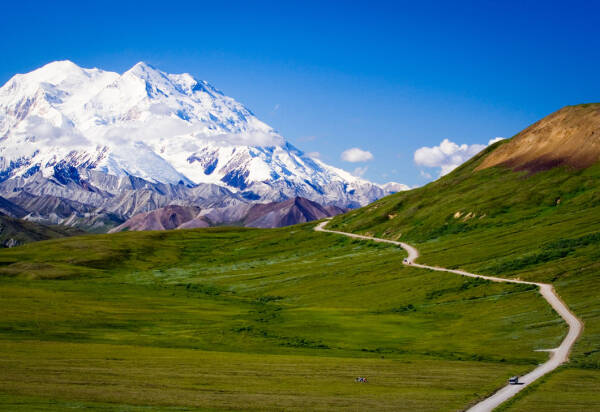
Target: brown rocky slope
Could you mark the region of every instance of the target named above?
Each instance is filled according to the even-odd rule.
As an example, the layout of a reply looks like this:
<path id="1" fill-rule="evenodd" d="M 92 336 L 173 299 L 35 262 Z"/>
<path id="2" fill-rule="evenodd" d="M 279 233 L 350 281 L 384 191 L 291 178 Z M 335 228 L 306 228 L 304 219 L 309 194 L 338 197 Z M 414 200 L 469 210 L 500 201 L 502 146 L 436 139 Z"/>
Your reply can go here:
<path id="1" fill-rule="evenodd" d="M 172 205 L 171 205 L 148 212 L 138 214 L 129 219 L 121 225 L 112 229 L 109 233 L 119 232 L 126 230 L 132 231 L 155 230 L 164 230 L 177 229 L 182 225 L 193 221 L 197 225 L 188 225 L 187 228 L 200 227 L 209 227 L 208 223 L 198 217 L 201 210 L 199 207 L 195 207 Z"/>
<path id="2" fill-rule="evenodd" d="M 573 106 L 567 106 L 553 113 L 530 126 L 490 153 L 476 169 L 479 170 L 495 166 L 503 166 L 517 171 L 522 170 L 534 172 L 550 169 L 559 166 L 563 166 L 576 169 L 586 168 L 600 160 L 600 102 Z"/>
<path id="3" fill-rule="evenodd" d="M 229 218 L 208 211 L 205 215 L 198 207 L 171 205 L 148 212 L 135 215 L 124 223 L 109 232 L 112 233 L 127 230 L 133 231 L 182 229 L 199 228 L 220 225 L 228 225 L 267 228 L 281 227 L 320 219 L 337 215 L 345 212 L 348 210 L 334 206 L 323 206 L 317 203 L 301 197 L 297 197 L 280 202 L 239 206 L 239 210 L 231 211 Z"/>

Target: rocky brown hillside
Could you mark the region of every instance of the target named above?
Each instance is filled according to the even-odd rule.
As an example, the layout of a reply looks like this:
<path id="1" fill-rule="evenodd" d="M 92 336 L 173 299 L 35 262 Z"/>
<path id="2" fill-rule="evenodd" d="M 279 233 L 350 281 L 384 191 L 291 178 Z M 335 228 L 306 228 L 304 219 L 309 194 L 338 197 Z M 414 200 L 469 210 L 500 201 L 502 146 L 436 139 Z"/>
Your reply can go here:
<path id="1" fill-rule="evenodd" d="M 298 197 L 281 202 L 276 202 L 264 204 L 256 204 L 252 206 L 244 220 L 244 226 L 253 227 L 269 228 L 280 227 L 317 220 L 337 215 L 345 212 L 347 210 L 333 206 L 323 206 L 317 203 L 301 197 Z"/>
<path id="2" fill-rule="evenodd" d="M 230 225 L 263 228 L 271 228 L 287 226 L 322 219 L 343 213 L 347 210 L 334 206 L 323 206 L 317 203 L 301 197 L 297 197 L 285 201 L 260 204 L 246 205 L 235 207 L 230 210 L 222 209 L 202 211 L 199 207 L 192 207 L 172 205 L 154 210 L 150 212 L 137 214 L 119 226 L 111 230 L 111 233 L 127 230 L 135 231 L 150 230 L 188 229 L 222 225 Z"/>
<path id="3" fill-rule="evenodd" d="M 146 213 L 141 213 L 134 216 L 121 225 L 111 230 L 110 233 L 128 230 L 132 231 L 155 230 L 165 230 L 176 229 L 187 223 L 187 228 L 206 227 L 210 226 L 207 222 L 201 219 L 197 219 L 201 209 L 197 207 L 193 207 L 173 205 L 169 205 Z M 189 224 L 196 221 L 196 225 Z"/>
<path id="4" fill-rule="evenodd" d="M 600 103 L 592 103 L 573 106 L 567 106 L 553 113 L 530 126 L 499 147 L 487 156 L 476 170 L 480 170 L 495 166 L 503 166 L 516 170 L 526 170 L 532 172 L 550 169 L 559 166 L 565 166 L 577 169 L 587 168 L 600 160 Z"/>

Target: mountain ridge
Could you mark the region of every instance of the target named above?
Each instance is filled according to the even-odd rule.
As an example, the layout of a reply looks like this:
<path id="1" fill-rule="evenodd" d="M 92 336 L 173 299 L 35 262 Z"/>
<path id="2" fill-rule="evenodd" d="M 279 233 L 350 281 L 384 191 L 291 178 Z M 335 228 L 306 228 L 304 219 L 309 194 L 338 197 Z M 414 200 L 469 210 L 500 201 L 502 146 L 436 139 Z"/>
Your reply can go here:
<path id="1" fill-rule="evenodd" d="M 44 225 L 21 219 L 27 215 L 27 211 L 18 205 L 0 196 L 0 248 L 9 248 L 19 246 L 26 243 L 37 241 L 83 234 L 84 232 L 74 228 L 66 227 Z"/>
<path id="2" fill-rule="evenodd" d="M 188 74 L 169 74 L 141 61 L 122 74 L 95 69 L 81 68 L 69 60 L 50 63 L 29 73 L 16 75 L 0 88 L 0 194 L 28 211 L 24 218 L 44 223 L 72 225 L 95 231 L 105 231 L 140 213 L 174 204 L 212 210 L 256 203 L 279 202 L 301 196 L 323 205 L 344 208 L 362 206 L 386 195 L 409 187 L 396 183 L 378 185 L 310 157 L 287 141 L 273 129 L 261 121 L 247 108 L 211 85 Z"/>
<path id="3" fill-rule="evenodd" d="M 202 228 L 213 226 L 231 225 L 261 228 L 277 228 L 316 220 L 334 216 L 345 212 L 347 210 L 334 206 L 323 206 L 317 203 L 301 197 L 296 197 L 280 202 L 248 204 L 231 208 L 226 208 L 215 211 L 210 209 L 203 210 L 195 206 L 170 205 L 147 212 L 135 215 L 120 225 L 110 230 L 109 234 L 124 231 L 164 230 Z"/>
<path id="4" fill-rule="evenodd" d="M 204 81 L 198 80 L 188 74 L 167 74 L 142 61 L 121 75 L 96 69 L 84 69 L 69 61 L 52 62 L 30 73 L 14 76 L 0 90 L 0 167 L 5 178 L 28 177 L 41 171 L 44 177 L 60 174 L 55 168 L 69 168 L 95 170 L 117 176 L 133 175 L 153 183 L 184 184 L 216 184 L 264 201 L 278 201 L 299 195 L 327 204 L 363 205 L 389 192 L 381 187 L 310 157 L 294 147 L 273 129 L 256 118 L 250 110 Z"/>

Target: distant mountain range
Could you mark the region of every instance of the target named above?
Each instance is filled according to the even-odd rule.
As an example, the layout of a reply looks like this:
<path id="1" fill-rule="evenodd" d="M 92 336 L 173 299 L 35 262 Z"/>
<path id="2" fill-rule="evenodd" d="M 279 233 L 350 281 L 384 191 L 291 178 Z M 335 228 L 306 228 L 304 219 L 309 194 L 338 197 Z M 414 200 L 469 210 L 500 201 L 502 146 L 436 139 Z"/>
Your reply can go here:
<path id="1" fill-rule="evenodd" d="M 209 209 L 229 208 L 256 202 L 278 202 L 300 197 L 328 206 L 351 208 L 365 205 L 388 194 L 409 188 L 397 183 L 379 185 L 354 176 L 309 156 L 293 146 L 269 126 L 257 119 L 250 110 L 205 82 L 197 80 L 188 74 L 167 74 L 145 63 L 139 63 L 123 74 L 94 69 L 84 69 L 69 61 L 56 61 L 27 74 L 17 74 L 0 89 L 0 194 L 28 212 L 24 218 L 41 222 L 67 224 L 98 231 L 104 231 L 139 213 L 147 212 L 172 204 Z"/>
<path id="2" fill-rule="evenodd" d="M 301 197 L 296 197 L 285 201 L 262 204 L 251 204 L 239 206 L 232 210 L 221 210 L 205 213 L 199 208 L 194 206 L 184 206 L 172 205 L 136 215 L 109 232 L 152 230 L 162 230 L 200 228 L 225 224 L 250 227 L 273 228 L 297 224 L 334 216 L 345 212 L 347 210 L 334 206 L 324 206 Z"/>
<path id="3" fill-rule="evenodd" d="M 20 218 L 27 216 L 28 212 L 24 209 L 6 199 L 0 197 L 0 248 L 19 246 L 26 243 L 50 239 L 84 234 L 85 232 L 73 227 L 55 226 L 49 226 L 27 221 Z"/>

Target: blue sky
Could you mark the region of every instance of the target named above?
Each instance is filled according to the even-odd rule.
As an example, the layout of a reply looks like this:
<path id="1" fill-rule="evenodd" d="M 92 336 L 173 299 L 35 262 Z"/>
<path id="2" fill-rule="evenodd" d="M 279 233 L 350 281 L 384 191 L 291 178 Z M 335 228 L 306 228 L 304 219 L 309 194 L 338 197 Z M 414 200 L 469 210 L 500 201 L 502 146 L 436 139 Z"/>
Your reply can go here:
<path id="1" fill-rule="evenodd" d="M 13 74 L 27 72 L 53 60 L 69 59 L 84 67 L 95 67 L 122 72 L 141 60 L 169 72 L 188 72 L 211 83 L 247 106 L 303 151 L 320 153 L 322 160 L 378 182 L 392 180 L 416 186 L 438 176 L 444 161 L 438 148 L 420 153 L 433 157 L 416 165 L 413 154 L 421 147 L 437 147 L 444 141 L 469 146 L 442 146 L 461 155 L 471 152 L 473 144 L 486 144 L 491 138 L 512 136 L 524 127 L 564 105 L 600 101 L 600 37 L 598 21 L 600 1 L 398 2 L 287 2 L 125 2 L 42 2 L 20 1 L 2 5 L 0 32 L 0 84 L 8 80 Z M 371 159 L 363 162 L 342 161 L 342 151 L 357 147 L 372 154 Z"/>

